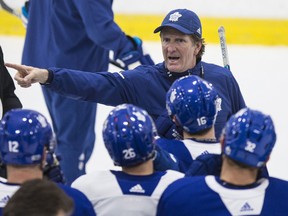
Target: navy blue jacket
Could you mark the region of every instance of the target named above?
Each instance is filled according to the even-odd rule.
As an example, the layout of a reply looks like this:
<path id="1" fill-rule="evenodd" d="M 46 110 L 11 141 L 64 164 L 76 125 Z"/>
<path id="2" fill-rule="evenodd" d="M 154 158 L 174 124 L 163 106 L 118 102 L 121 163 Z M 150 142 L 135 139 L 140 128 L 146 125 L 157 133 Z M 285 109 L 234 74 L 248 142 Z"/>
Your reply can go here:
<path id="1" fill-rule="evenodd" d="M 154 120 L 165 111 L 166 103 L 166 93 L 169 89 L 171 85 L 177 78 L 190 74 L 200 76 L 202 66 L 204 74 L 203 78 L 213 84 L 222 100 L 221 109 L 218 113 L 215 126 L 216 132 L 216 136 L 219 137 L 221 131 L 229 117 L 245 106 L 245 103 L 236 80 L 230 71 L 222 67 L 200 61 L 194 68 L 182 73 L 169 73 L 162 62 L 153 66 L 147 66 L 141 65 L 132 70 L 112 73 L 108 72 L 90 73 L 84 73 L 74 70 L 59 68 L 49 68 L 50 74 L 50 78 L 49 83 L 45 85 L 50 89 L 66 96 L 76 99 L 95 102 L 113 106 L 125 103 L 130 103 L 147 110 Z"/>
<path id="2" fill-rule="evenodd" d="M 133 48 L 133 45 L 120 28 L 114 21 L 114 14 L 112 8 L 112 0 L 83 1 L 75 0 L 56 1 L 50 0 L 45 0 L 41 1 L 35 0 L 30 0 L 29 11 L 29 23 L 27 27 L 27 32 L 23 51 L 22 62 L 24 64 L 42 68 L 51 67 L 67 67 L 78 70 L 86 70 L 95 72 L 108 70 L 109 60 L 109 50 L 112 50 L 117 57 L 121 52 L 125 53 Z"/>

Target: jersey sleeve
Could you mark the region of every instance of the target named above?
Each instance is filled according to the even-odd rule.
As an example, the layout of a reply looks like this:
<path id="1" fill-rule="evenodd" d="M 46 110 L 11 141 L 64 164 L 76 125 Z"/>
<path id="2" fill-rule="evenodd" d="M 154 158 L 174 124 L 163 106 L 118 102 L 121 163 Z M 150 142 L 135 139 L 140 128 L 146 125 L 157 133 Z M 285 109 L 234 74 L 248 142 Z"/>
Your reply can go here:
<path id="1" fill-rule="evenodd" d="M 104 48 L 109 50 L 113 50 L 116 54 L 122 50 L 128 42 L 130 44 L 125 34 L 114 20 L 114 14 L 112 8 L 112 1 L 108 0 L 86 1 L 73 0 L 79 12 L 84 24 L 87 33 L 90 39 L 95 43 Z"/>
<path id="2" fill-rule="evenodd" d="M 73 199 L 74 203 L 74 211 L 72 215 L 74 216 L 83 215 L 92 216 L 96 216 L 96 214 L 95 212 L 92 204 L 84 194 L 80 191 L 78 189 L 72 188 L 68 186 L 60 184 L 58 184 L 59 187 L 63 190 L 64 190 L 67 195 Z"/>
<path id="3" fill-rule="evenodd" d="M 55 68 L 49 68 L 54 72 L 54 77 L 52 83 L 45 86 L 60 94 L 74 99 L 100 103 L 107 105 L 114 106 L 124 103 L 134 103 L 137 97 L 137 95 L 130 94 L 130 92 L 134 92 L 134 84 L 125 79 L 125 77 L 119 73 L 102 72 L 94 73 L 86 72 L 84 73 L 80 71 L 74 70 Z"/>

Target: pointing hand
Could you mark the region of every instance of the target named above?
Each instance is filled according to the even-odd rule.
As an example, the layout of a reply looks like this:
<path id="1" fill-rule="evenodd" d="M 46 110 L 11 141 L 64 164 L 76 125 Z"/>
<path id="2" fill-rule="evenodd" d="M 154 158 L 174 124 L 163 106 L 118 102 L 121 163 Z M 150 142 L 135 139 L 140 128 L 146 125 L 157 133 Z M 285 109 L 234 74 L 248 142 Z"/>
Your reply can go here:
<path id="1" fill-rule="evenodd" d="M 17 70 L 17 72 L 14 78 L 17 82 L 18 85 L 25 88 L 30 87 L 33 83 L 37 83 L 37 82 L 41 83 L 45 83 L 47 81 L 49 73 L 48 70 L 44 69 L 37 68 L 29 66 L 24 65 L 20 65 L 16 64 L 6 63 L 5 66 Z"/>

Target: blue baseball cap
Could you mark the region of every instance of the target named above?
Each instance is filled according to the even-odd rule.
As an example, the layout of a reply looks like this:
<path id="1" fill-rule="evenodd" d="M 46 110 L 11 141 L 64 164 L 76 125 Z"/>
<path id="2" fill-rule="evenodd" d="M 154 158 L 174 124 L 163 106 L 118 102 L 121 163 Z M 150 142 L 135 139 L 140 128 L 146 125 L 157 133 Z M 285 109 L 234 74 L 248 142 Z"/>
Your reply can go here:
<path id="1" fill-rule="evenodd" d="M 198 16 L 192 11 L 185 9 L 175 9 L 177 10 L 173 10 L 170 12 L 168 14 L 164 19 L 161 25 L 154 30 L 154 34 L 160 31 L 165 27 L 172 27 L 185 34 L 194 34 L 201 38 L 202 38 L 202 28 L 200 20 Z"/>

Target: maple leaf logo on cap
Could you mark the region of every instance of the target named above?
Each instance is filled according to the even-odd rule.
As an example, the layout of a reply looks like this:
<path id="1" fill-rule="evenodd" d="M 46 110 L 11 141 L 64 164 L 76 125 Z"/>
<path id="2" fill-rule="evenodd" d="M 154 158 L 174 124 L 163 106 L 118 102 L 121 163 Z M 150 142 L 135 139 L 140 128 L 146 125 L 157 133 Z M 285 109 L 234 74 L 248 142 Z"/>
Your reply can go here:
<path id="1" fill-rule="evenodd" d="M 183 16 L 178 12 L 174 12 L 176 13 L 171 14 L 169 20 L 170 21 L 174 22 L 178 21 L 179 18 Z"/>

